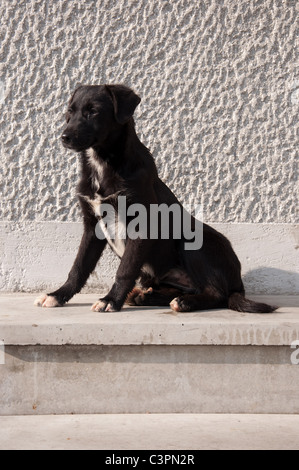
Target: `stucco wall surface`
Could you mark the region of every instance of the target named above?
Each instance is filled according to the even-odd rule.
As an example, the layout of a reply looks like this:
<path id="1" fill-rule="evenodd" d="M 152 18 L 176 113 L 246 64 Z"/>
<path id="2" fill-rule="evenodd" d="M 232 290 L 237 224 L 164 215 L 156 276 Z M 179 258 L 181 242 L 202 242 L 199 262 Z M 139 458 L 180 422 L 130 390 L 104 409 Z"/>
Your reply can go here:
<path id="1" fill-rule="evenodd" d="M 299 76 L 296 72 L 296 43 L 298 4 L 295 0 L 154 0 L 95 0 L 0 0 L 1 12 L 0 47 L 0 163 L 1 219 L 9 221 L 79 221 L 80 215 L 75 196 L 75 187 L 78 177 L 77 155 L 62 148 L 59 139 L 63 126 L 66 104 L 72 90 L 77 84 L 124 83 L 133 87 L 143 99 L 136 113 L 136 126 L 140 137 L 153 153 L 161 176 L 185 203 L 191 194 L 203 207 L 205 220 L 212 222 L 295 223 L 297 207 L 296 128 L 298 117 L 298 99 Z"/>

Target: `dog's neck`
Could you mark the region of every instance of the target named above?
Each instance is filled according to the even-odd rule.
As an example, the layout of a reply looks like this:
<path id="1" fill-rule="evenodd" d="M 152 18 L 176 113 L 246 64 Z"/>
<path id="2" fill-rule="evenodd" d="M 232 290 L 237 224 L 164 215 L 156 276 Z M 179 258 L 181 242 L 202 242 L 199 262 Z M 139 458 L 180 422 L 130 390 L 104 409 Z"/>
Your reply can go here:
<path id="1" fill-rule="evenodd" d="M 107 138 L 102 144 L 96 145 L 92 147 L 95 153 L 96 158 L 101 162 L 105 162 L 111 165 L 116 169 L 119 165 L 119 163 L 123 157 L 127 146 L 127 142 L 129 133 L 127 132 L 126 125 L 116 130 L 110 135 Z"/>
<path id="2" fill-rule="evenodd" d="M 154 161 L 150 153 L 140 141 L 136 133 L 133 118 L 106 139 L 102 145 L 96 145 L 87 151 L 82 153 L 83 161 L 83 167 L 87 156 L 89 160 L 91 155 L 95 163 L 98 163 L 99 167 L 102 165 L 111 167 L 114 171 L 124 178 L 128 177 L 132 177 L 135 172 L 143 168 L 151 169 L 152 174 L 156 174 L 156 169 Z"/>

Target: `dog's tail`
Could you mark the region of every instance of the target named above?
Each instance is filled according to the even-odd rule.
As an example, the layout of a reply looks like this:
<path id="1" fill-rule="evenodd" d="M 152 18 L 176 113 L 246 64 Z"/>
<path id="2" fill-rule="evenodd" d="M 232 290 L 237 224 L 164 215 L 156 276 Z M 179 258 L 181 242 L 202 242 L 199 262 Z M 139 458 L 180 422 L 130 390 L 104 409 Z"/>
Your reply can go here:
<path id="1" fill-rule="evenodd" d="M 269 305 L 264 303 L 256 302 L 245 298 L 244 294 L 236 292 L 229 296 L 228 303 L 228 308 L 239 312 L 256 313 L 270 313 L 275 311 L 279 307 Z"/>

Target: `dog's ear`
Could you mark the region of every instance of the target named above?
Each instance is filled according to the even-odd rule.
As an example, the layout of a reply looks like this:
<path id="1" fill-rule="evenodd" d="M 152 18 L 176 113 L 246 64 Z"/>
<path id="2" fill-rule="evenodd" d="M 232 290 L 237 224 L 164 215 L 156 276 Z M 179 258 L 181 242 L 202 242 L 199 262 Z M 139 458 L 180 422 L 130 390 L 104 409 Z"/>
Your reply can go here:
<path id="1" fill-rule="evenodd" d="M 107 91 L 111 97 L 113 102 L 114 110 L 115 117 L 118 123 L 125 124 L 133 115 L 136 108 L 142 99 L 136 95 L 134 91 L 127 87 L 122 85 L 104 85 Z"/>

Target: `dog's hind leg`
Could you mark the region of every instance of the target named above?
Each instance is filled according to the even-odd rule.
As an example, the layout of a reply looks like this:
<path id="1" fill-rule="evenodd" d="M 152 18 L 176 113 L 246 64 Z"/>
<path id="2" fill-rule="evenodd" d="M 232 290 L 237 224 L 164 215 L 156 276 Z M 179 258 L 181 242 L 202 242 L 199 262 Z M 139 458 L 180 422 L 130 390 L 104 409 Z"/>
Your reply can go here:
<path id="1" fill-rule="evenodd" d="M 125 304 L 133 306 L 162 306 L 160 307 L 169 306 L 170 301 L 174 298 L 174 296 L 182 295 L 182 291 L 176 288 L 170 287 L 152 288 L 152 287 L 145 289 L 139 287 L 135 287 L 128 295 Z"/>
<path id="2" fill-rule="evenodd" d="M 209 293 L 203 293 L 201 294 L 186 294 L 179 296 L 175 298 L 170 302 L 170 306 L 174 311 L 179 312 L 187 312 L 199 310 L 206 310 L 216 308 L 220 308 L 227 307 L 227 301 L 222 297 L 218 295 L 213 295 Z"/>

